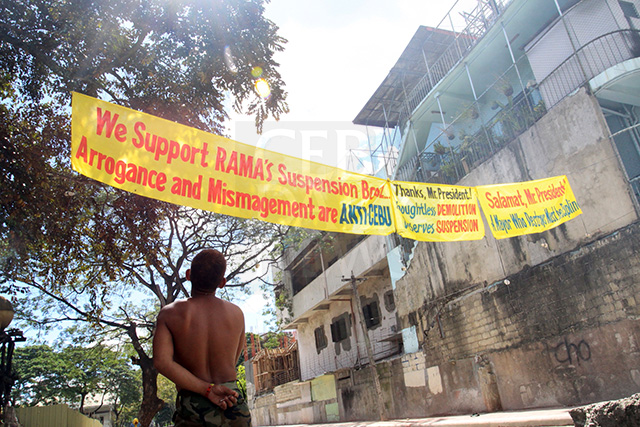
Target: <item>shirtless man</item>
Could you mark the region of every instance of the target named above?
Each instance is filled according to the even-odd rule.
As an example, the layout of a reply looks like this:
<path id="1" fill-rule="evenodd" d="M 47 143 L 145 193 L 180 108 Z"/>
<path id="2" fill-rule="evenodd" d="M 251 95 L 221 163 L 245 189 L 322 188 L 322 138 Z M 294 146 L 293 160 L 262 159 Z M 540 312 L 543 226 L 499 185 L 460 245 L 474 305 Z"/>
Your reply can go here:
<path id="1" fill-rule="evenodd" d="M 239 307 L 215 296 L 216 289 L 225 287 L 225 277 L 226 261 L 221 253 L 215 250 L 204 250 L 195 257 L 185 277 L 192 282 L 192 296 L 186 300 L 177 301 L 162 308 L 158 316 L 153 342 L 154 364 L 159 372 L 176 384 L 178 391 L 174 421 L 176 427 L 204 426 L 208 427 L 219 426 L 241 427 L 250 426 L 250 412 L 236 385 L 236 364 L 245 344 L 244 317 Z"/>

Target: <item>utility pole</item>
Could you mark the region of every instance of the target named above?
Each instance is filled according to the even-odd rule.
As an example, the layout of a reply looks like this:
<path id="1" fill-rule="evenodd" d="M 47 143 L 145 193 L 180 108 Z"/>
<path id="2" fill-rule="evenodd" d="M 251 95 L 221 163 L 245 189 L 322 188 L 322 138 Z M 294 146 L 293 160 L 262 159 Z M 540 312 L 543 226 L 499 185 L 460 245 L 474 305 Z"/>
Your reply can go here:
<path id="1" fill-rule="evenodd" d="M 356 321 L 361 327 L 365 342 L 371 373 L 374 383 L 377 396 L 380 420 L 384 421 L 388 420 L 385 414 L 385 404 L 378 374 L 373 356 L 373 352 L 367 329 L 363 317 L 363 313 L 362 306 L 357 288 L 357 282 L 366 280 L 364 279 L 356 279 L 352 271 L 350 278 L 342 278 L 343 282 L 350 281 L 353 293 L 353 297 L 356 303 Z"/>

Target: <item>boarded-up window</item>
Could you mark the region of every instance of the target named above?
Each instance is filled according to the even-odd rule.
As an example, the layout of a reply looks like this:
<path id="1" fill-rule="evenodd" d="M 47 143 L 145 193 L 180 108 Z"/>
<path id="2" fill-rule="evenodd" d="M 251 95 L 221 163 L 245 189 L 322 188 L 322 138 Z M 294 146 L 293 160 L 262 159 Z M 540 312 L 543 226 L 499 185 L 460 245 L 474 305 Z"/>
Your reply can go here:
<path id="1" fill-rule="evenodd" d="M 388 312 L 392 312 L 395 308 L 395 302 L 394 297 L 393 290 L 390 290 L 385 293 L 383 298 L 384 300 L 385 307 Z"/>
<path id="2" fill-rule="evenodd" d="M 380 308 L 377 300 L 375 300 L 370 303 L 363 306 L 363 316 L 368 330 L 376 326 L 380 325 L 381 321 Z"/>
<path id="3" fill-rule="evenodd" d="M 348 338 L 348 329 L 347 320 L 344 316 L 335 320 L 331 325 L 331 333 L 333 342 L 339 342 L 344 340 Z"/>
<path id="4" fill-rule="evenodd" d="M 328 343 L 328 341 L 325 333 L 324 326 L 320 326 L 314 330 L 315 341 L 317 353 L 319 354 L 323 349 L 327 347 Z"/>

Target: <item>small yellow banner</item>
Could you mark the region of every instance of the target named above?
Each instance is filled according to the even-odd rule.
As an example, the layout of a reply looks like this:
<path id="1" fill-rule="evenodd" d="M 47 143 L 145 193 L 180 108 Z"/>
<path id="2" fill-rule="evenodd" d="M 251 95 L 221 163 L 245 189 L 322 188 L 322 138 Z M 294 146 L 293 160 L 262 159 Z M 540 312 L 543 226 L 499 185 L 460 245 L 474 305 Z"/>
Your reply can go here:
<path id="1" fill-rule="evenodd" d="M 387 180 L 355 173 L 261 149 L 83 95 L 74 92 L 72 102 L 72 167 L 79 173 L 115 187 L 151 198 L 237 217 L 258 219 L 274 223 L 335 232 L 385 235 L 395 232 L 389 186 Z"/>
<path id="2" fill-rule="evenodd" d="M 397 232 L 403 237 L 421 241 L 435 241 L 439 242 L 450 241 L 476 240 L 484 238 L 484 227 L 477 201 L 476 193 L 472 187 L 453 186 L 408 182 L 401 182 L 395 181 L 391 183 L 392 197 L 395 211 Z"/>
<path id="3" fill-rule="evenodd" d="M 581 214 L 581 210 L 572 191 L 566 176 L 555 177 L 520 183 L 482 186 L 476 187 L 479 200 L 491 230 L 495 238 L 499 239 L 528 234 L 538 233 L 555 227 Z"/>

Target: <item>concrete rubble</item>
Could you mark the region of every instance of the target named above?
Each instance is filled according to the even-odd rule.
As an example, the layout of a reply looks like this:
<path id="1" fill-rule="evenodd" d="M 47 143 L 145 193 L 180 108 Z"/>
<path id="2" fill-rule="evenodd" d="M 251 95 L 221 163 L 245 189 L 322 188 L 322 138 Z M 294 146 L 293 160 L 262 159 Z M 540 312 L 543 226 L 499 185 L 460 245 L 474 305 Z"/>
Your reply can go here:
<path id="1" fill-rule="evenodd" d="M 640 427 L 640 392 L 627 398 L 617 400 L 597 403 L 572 409 L 570 413 L 576 427 Z"/>

